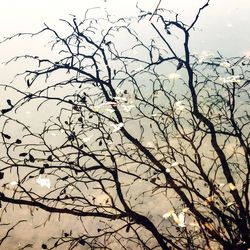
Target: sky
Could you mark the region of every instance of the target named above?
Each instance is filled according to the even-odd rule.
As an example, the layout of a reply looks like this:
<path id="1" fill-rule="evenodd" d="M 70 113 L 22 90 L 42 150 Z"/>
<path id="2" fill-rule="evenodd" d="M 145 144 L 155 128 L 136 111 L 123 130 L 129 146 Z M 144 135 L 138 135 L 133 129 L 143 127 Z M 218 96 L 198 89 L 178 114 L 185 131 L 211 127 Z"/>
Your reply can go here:
<path id="1" fill-rule="evenodd" d="M 124 1 L 114 0 L 75 0 L 71 1 L 61 0 L 45 0 L 41 1 L 25 0 L 18 0 L 6 1 L 0 0 L 1 4 L 0 15 L 0 39 L 5 36 L 20 32 L 33 31 L 40 29 L 43 23 L 56 25 L 59 18 L 67 18 L 69 14 L 75 14 L 79 19 L 87 9 L 93 7 L 97 7 L 106 8 L 112 14 L 119 16 L 131 16 L 136 14 L 136 0 L 128 0 Z M 250 46 L 250 31 L 248 27 L 250 23 L 250 18 L 248 14 L 250 11 L 250 0 L 211 0 L 210 5 L 201 16 L 197 26 L 199 28 L 196 32 L 197 40 L 194 41 L 196 48 L 213 50 L 217 48 L 227 53 L 234 51 L 238 53 Z M 204 2 L 204 0 L 161 0 L 160 7 L 174 10 L 180 14 L 180 19 L 189 20 L 193 17 L 197 10 Z M 153 12 L 159 0 L 138 0 L 139 7 Z"/>
<path id="2" fill-rule="evenodd" d="M 135 0 L 117 1 L 119 0 L 74 0 L 70 2 L 65 0 L 45 0 L 41 1 L 37 0 L 18 0 L 6 1 L 0 0 L 1 5 L 0 12 L 0 41 L 7 37 L 20 32 L 35 32 L 41 29 L 45 23 L 60 31 L 64 31 L 64 27 L 59 19 L 65 19 L 72 20 L 70 14 L 74 14 L 79 20 L 83 17 L 87 9 L 95 7 L 105 8 L 109 13 L 118 17 L 127 16 L 134 16 L 138 14 Z M 196 26 L 195 31 L 192 31 L 190 42 L 192 51 L 200 53 L 203 51 L 210 51 L 215 54 L 218 51 L 225 56 L 241 56 L 247 53 L 250 55 L 250 15 L 250 0 L 211 0 L 209 6 L 201 14 Z M 38 54 L 45 58 L 48 53 L 53 53 L 45 45 L 47 42 L 45 33 L 37 38 L 28 39 L 24 37 L 14 39 L 4 43 L 0 43 L 0 84 L 9 84 L 15 74 L 22 72 L 30 66 L 28 61 L 12 64 L 6 66 L 2 63 L 17 55 L 28 54 Z M 159 7 L 172 10 L 179 13 L 179 19 L 187 23 L 191 23 L 198 10 L 205 2 L 204 0 L 162 0 Z M 147 10 L 153 12 L 160 0 L 138 0 L 138 4 L 141 9 Z M 0 107 L 6 107 L 6 96 L 2 98 L 5 93 L 0 93 Z M 145 27 L 141 26 L 138 32 L 142 36 L 149 37 Z M 30 107 L 25 117 L 34 117 L 36 112 Z M 15 92 L 8 93 L 8 98 L 15 100 L 17 97 Z M 27 86 L 21 81 L 17 80 L 14 84 L 20 84 L 20 86 Z M 53 115 L 54 110 L 50 110 L 52 113 L 46 112 L 46 116 Z M 98 15 L 98 11 L 92 11 L 93 15 Z M 123 44 L 127 43 L 124 38 Z M 154 33 L 149 35 L 155 36 Z"/>
<path id="3" fill-rule="evenodd" d="M 57 30 L 63 30 L 64 27 L 58 19 L 62 18 L 70 20 L 69 14 L 75 14 L 80 20 L 88 8 L 98 7 L 106 9 L 109 13 L 118 17 L 127 16 L 133 16 L 138 13 L 136 7 L 136 0 L 74 0 L 70 1 L 62 0 L 45 0 L 41 1 L 37 0 L 14 0 L 8 1 L 0 0 L 1 5 L 0 12 L 0 41 L 7 37 L 20 32 L 35 32 L 41 29 L 45 23 L 53 27 Z M 226 56 L 243 56 L 247 51 L 250 55 L 250 0 L 211 0 L 209 6 L 201 14 L 196 26 L 196 30 L 191 33 L 191 47 L 193 52 L 210 51 L 214 53 L 217 51 Z M 20 73 L 27 68 L 28 63 L 14 64 L 7 67 L 1 64 L 16 55 L 39 52 L 40 55 L 44 51 L 48 52 L 44 45 L 46 39 L 27 39 L 23 37 L 4 43 L 0 43 L 0 83 L 8 84 L 16 73 Z M 204 4 L 206 0 L 162 0 L 159 7 L 172 10 L 179 13 L 179 19 L 187 23 L 191 23 L 200 6 Z M 138 0 L 139 8 L 153 12 L 159 1 L 159 0 Z M 149 36 L 143 29 L 139 31 L 141 35 Z M 6 106 L 5 100 L 0 99 L 0 108 L 2 100 Z M 99 12 L 93 12 L 94 15 Z"/>

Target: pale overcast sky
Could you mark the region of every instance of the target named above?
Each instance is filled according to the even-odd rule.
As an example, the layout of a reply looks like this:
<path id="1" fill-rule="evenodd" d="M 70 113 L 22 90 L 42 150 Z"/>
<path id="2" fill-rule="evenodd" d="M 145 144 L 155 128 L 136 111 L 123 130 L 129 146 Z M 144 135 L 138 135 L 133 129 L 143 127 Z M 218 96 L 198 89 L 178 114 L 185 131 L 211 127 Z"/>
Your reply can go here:
<path id="1" fill-rule="evenodd" d="M 20 32 L 33 32 L 39 30 L 42 26 L 44 22 L 54 27 L 59 27 L 58 23 L 58 19 L 63 18 L 69 18 L 69 14 L 75 14 L 80 20 L 87 8 L 94 7 L 106 8 L 108 12 L 117 16 L 131 16 L 136 14 L 136 0 L 128 0 L 124 1 L 116 0 L 74 0 L 70 1 L 62 0 L 45 0 L 41 1 L 37 0 L 14 0 L 8 1 L 4 0 L 0 0 L 1 4 L 0 15 L 0 41 L 5 36 Z M 239 56 L 243 55 L 246 51 L 250 51 L 250 20 L 249 16 L 250 10 L 250 0 L 211 0 L 210 5 L 201 15 L 199 22 L 197 24 L 197 30 L 192 35 L 192 49 L 199 52 L 206 50 L 215 52 L 218 50 L 223 54 L 227 56 L 235 55 Z M 179 18 L 188 23 L 194 16 L 198 9 L 206 1 L 202 0 L 162 0 L 160 7 L 174 10 L 176 12 L 180 13 Z M 31 47 L 35 44 L 25 44 L 24 40 L 17 40 L 9 44 L 0 45 L 1 62 L 7 60 L 8 56 L 12 56 L 21 51 L 21 46 Z M 139 6 L 146 10 L 153 11 L 159 0 L 138 0 Z M 0 66 L 0 72 L 2 76 L 10 74 Z M 0 77 L 0 82 L 6 79 Z M 40 42 L 36 40 L 34 43 Z M 144 34 L 142 29 L 141 34 Z"/>
<path id="2" fill-rule="evenodd" d="M 136 14 L 136 0 L 127 0 L 123 1 L 119 0 L 74 0 L 70 1 L 62 0 L 45 0 L 41 1 L 37 0 L 12 0 L 10 1 L 0 0 L 1 4 L 0 15 L 0 40 L 3 36 L 12 34 L 17 32 L 32 31 L 38 30 L 44 21 L 49 24 L 54 24 L 60 18 L 67 18 L 68 14 L 75 14 L 79 19 L 83 15 L 87 8 L 96 7 L 106 8 L 109 12 L 118 16 L 128 16 Z M 198 24 L 205 31 L 200 42 L 205 43 L 208 48 L 217 44 L 220 47 L 224 48 L 224 46 L 233 48 L 238 53 L 237 47 L 245 49 L 246 44 L 250 44 L 250 33 L 249 28 L 250 20 L 249 16 L 250 10 L 250 0 L 211 0 L 210 5 L 203 13 Z M 198 8 L 205 0 L 162 0 L 160 7 L 171 9 L 179 13 L 181 18 L 187 20 L 191 19 Z M 145 10 L 153 11 L 159 0 L 138 0 L 139 5 Z M 201 35 L 198 30 L 196 35 Z M 223 45 L 218 44 L 220 41 Z"/>

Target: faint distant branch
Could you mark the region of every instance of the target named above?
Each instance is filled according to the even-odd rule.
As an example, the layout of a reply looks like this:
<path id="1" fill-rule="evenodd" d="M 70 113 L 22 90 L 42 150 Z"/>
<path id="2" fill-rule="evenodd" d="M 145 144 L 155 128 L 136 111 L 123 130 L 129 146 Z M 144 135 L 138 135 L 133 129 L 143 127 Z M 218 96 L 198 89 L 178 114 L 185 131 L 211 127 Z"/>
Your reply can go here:
<path id="1" fill-rule="evenodd" d="M 19 221 L 9 229 L 7 231 L 5 235 L 5 236 L 0 239 L 0 246 L 2 244 L 4 240 L 5 240 L 9 237 L 11 237 L 9 235 L 12 230 L 19 224 L 26 221 L 27 220 L 21 220 Z"/>
<path id="2" fill-rule="evenodd" d="M 161 2 L 161 0 L 159 0 L 159 1 L 156 7 L 149 20 L 150 22 L 152 18 L 157 11 L 159 6 Z"/>

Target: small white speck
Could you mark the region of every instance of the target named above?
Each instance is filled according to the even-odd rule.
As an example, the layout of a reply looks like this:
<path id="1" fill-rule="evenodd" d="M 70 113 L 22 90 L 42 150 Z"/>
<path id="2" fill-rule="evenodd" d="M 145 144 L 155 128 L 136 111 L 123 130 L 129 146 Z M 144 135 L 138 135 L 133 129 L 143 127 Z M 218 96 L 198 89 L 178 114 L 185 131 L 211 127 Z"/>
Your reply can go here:
<path id="1" fill-rule="evenodd" d="M 171 164 L 171 167 L 176 167 L 180 164 L 177 162 L 175 162 Z"/>
<path id="2" fill-rule="evenodd" d="M 11 181 L 9 184 L 13 186 L 17 185 L 18 183 L 15 181 Z"/>

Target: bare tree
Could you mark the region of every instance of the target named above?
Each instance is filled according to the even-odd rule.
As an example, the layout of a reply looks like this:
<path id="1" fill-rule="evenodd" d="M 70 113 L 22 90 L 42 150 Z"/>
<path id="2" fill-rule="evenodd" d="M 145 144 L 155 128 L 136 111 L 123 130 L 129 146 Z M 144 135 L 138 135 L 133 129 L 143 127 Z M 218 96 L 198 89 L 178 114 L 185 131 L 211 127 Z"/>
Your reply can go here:
<path id="1" fill-rule="evenodd" d="M 249 179 L 250 175 L 249 154 L 249 58 L 225 58 L 219 53 L 215 55 L 208 53 L 198 55 L 190 52 L 190 35 L 194 30 L 200 14 L 209 5 L 208 0 L 198 11 L 191 25 L 181 22 L 176 13 L 159 8 L 153 14 L 141 10 L 137 18 L 121 18 L 115 21 L 108 15 L 104 18 L 91 18 L 87 13 L 82 21 L 73 16 L 72 21 L 62 20 L 68 28 L 68 35 L 63 35 L 47 25 L 36 34 L 18 34 L 3 41 L 26 35 L 39 36 L 45 33 L 52 35 L 51 49 L 59 53 L 53 59 L 32 55 L 17 56 L 6 63 L 22 60 L 33 60 L 35 64 L 14 79 L 24 79 L 25 87 L 17 88 L 15 84 L 1 85 L 6 90 L 17 92 L 18 100 L 6 99 L 6 106 L 2 111 L 1 120 L 2 124 L 1 189 L 2 219 L 11 205 L 30 208 L 36 216 L 35 207 L 45 211 L 48 215 L 57 214 L 60 218 L 68 215 L 79 218 L 83 226 L 78 232 L 69 231 L 40 246 L 44 249 L 71 249 L 81 246 L 91 249 L 250 249 Z M 53 116 L 39 127 L 29 125 L 22 117 L 25 107 L 32 106 L 39 112 L 53 110 Z M 145 26 L 153 35 L 149 37 L 135 32 L 139 25 Z M 120 38 L 125 38 L 130 49 L 124 51 Z M 84 223 L 90 219 L 96 227 L 94 231 Z M 3 245 L 13 228 L 0 240 Z M 177 42 L 183 47 L 173 46 Z"/>

